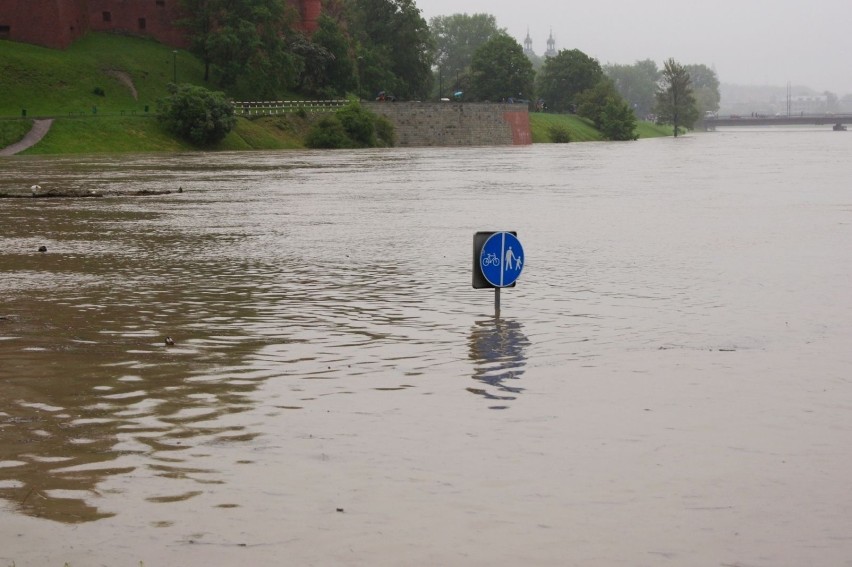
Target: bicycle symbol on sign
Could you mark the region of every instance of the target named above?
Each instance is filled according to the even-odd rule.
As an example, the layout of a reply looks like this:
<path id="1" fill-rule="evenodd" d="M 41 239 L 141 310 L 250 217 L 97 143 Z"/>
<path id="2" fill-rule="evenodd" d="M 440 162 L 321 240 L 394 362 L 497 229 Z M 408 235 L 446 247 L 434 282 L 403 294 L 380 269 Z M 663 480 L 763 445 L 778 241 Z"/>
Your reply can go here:
<path id="1" fill-rule="evenodd" d="M 495 253 L 489 253 L 486 257 L 482 259 L 482 263 L 484 267 L 491 265 L 497 266 L 500 264 L 500 260 Z"/>

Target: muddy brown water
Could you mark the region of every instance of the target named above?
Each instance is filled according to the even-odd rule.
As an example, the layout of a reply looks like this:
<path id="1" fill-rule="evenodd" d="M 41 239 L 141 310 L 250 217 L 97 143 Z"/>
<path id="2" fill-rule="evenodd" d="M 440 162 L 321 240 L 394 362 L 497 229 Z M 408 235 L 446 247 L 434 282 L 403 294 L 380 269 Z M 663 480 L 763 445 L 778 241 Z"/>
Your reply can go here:
<path id="1" fill-rule="evenodd" d="M 84 199 L 17 199 L 0 202 L 0 563 L 7 565 L 417 565 L 843 565 L 852 559 L 849 477 L 852 466 L 852 190 L 846 165 L 852 141 L 845 133 L 794 129 L 720 132 L 674 140 L 500 148 L 66 157 L 0 159 L 0 188 L 38 185 L 112 192 L 177 190 L 170 195 Z M 493 292 L 470 288 L 473 232 L 492 229 L 517 230 L 528 256 L 518 286 L 502 292 L 502 317 L 493 318 Z"/>

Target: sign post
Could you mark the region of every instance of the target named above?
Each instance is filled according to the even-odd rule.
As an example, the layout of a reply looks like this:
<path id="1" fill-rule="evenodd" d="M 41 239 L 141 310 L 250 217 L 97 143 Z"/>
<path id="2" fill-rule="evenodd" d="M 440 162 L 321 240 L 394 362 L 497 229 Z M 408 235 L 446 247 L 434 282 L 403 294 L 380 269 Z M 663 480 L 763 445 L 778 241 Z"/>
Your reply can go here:
<path id="1" fill-rule="evenodd" d="M 478 289 L 483 288 L 493 288 L 495 292 L 495 317 L 500 317 L 500 290 L 505 287 L 513 287 L 523 270 L 525 258 L 523 248 L 515 232 L 478 232 L 474 235 L 473 248 L 473 287 Z"/>

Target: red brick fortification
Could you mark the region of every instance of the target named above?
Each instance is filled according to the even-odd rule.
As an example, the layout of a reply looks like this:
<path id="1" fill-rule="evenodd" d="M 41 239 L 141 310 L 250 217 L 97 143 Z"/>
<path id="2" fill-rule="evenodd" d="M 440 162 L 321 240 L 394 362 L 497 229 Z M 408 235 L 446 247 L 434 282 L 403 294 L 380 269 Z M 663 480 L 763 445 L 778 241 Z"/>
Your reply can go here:
<path id="1" fill-rule="evenodd" d="M 66 48 L 76 39 L 88 32 L 88 13 L 85 7 L 85 0 L 0 0 L 0 38 L 57 48 Z"/>
<path id="2" fill-rule="evenodd" d="M 107 31 L 149 37 L 168 45 L 176 47 L 188 47 L 188 41 L 185 31 L 175 26 L 175 22 L 182 17 L 178 0 L 0 0 L 0 39 L 22 42 L 63 49 L 90 31 Z M 300 29 L 310 34 L 316 30 L 321 9 L 321 0 L 290 0 L 298 10 L 301 20 L 296 26 Z"/>

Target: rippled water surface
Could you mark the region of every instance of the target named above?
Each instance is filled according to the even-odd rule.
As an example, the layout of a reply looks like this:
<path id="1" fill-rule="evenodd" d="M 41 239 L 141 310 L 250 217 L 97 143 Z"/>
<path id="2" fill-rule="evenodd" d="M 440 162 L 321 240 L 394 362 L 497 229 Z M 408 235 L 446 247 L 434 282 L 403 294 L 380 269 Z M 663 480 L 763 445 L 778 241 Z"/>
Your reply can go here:
<path id="1" fill-rule="evenodd" d="M 68 187 L 120 192 L 182 190 L 163 196 L 0 200 L 0 564 L 31 565 L 336 565 L 852 565 L 852 519 L 847 484 L 852 458 L 852 191 L 847 168 L 852 136 L 828 131 L 731 131 L 677 139 L 504 148 L 17 158 L 0 160 L 0 186 Z M 501 318 L 494 318 L 493 292 L 470 287 L 473 232 L 516 229 L 528 256 L 518 286 L 503 291 Z"/>

